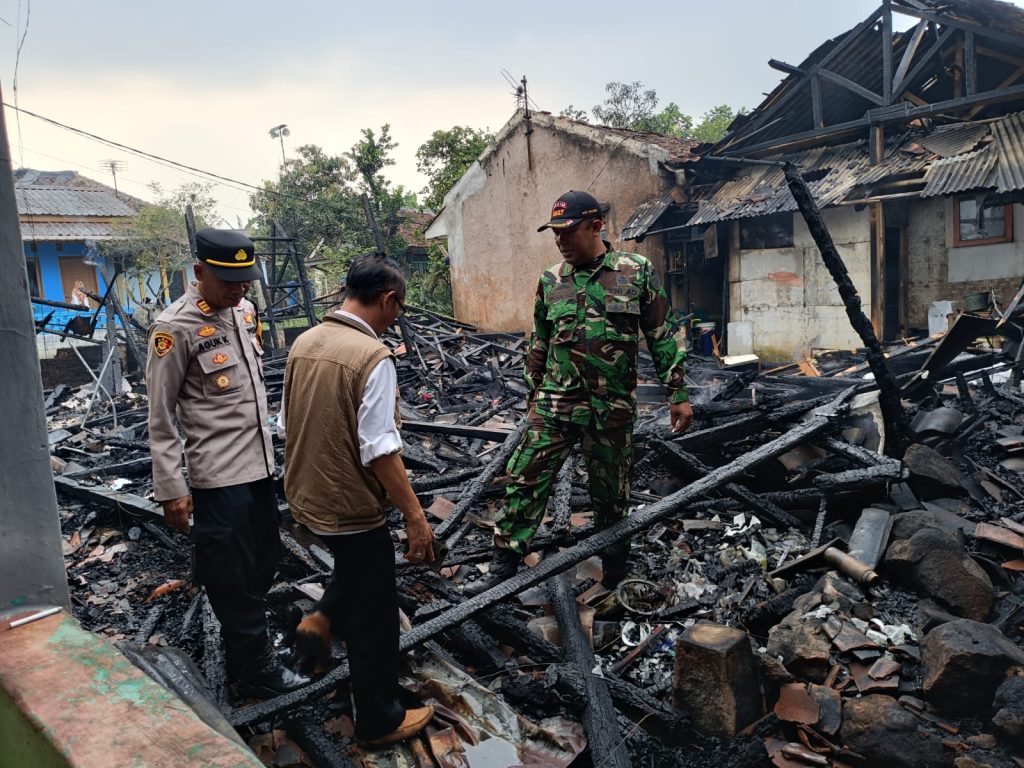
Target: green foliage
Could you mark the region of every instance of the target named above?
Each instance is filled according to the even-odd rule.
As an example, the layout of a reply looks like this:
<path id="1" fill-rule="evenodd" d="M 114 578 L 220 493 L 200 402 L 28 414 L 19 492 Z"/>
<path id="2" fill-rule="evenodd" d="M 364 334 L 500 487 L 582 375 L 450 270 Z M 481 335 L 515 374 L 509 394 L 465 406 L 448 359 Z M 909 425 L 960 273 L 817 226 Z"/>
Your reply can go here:
<path id="1" fill-rule="evenodd" d="M 216 212 L 217 204 L 211 193 L 212 184 L 194 182 L 181 185 L 166 194 L 158 183 L 149 185 L 156 200 L 154 204 L 145 206 L 129 221 L 115 224 L 119 237 L 101 244 L 100 250 L 102 254 L 123 260 L 124 271 L 129 275 L 146 273 L 162 267 L 169 270 L 179 269 L 191 262 L 192 258 L 188 243 L 185 215 L 186 207 L 191 204 L 197 228 L 221 224 Z"/>
<path id="2" fill-rule="evenodd" d="M 642 83 L 635 81 L 631 83 L 610 82 L 604 87 L 608 95 L 603 103 L 593 107 L 594 119 L 601 124 L 614 127 L 691 139 L 704 143 L 716 142 L 725 136 L 729 125 L 736 117 L 746 113 L 745 109 L 736 110 L 725 104 L 717 106 L 705 113 L 697 124 L 691 116 L 683 113 L 675 102 L 671 102 L 661 111 L 657 110 L 659 102 L 655 89 L 644 89 Z M 570 106 L 561 112 L 562 116 L 580 120 L 587 120 L 587 113 Z"/>
<path id="3" fill-rule="evenodd" d="M 276 221 L 289 234 L 296 237 L 298 250 L 307 255 L 323 241 L 317 253 L 329 281 L 334 282 L 343 277 L 353 259 L 358 255 L 377 250 L 376 239 L 366 220 L 361 196 L 366 195 L 370 208 L 383 235 L 385 252 L 402 264 L 406 247 L 404 240 L 398 235 L 399 209 L 416 206 L 416 197 L 401 186 L 392 186 L 383 173 L 384 169 L 395 164 L 392 154 L 398 145 L 391 139 L 389 125 L 383 125 L 379 131 L 363 128 L 360 139 L 347 151 L 339 155 L 330 155 L 317 145 L 303 145 L 282 167 L 279 180 L 264 180 L 262 189 L 250 196 L 250 205 L 256 213 L 255 226 L 261 234 L 269 232 L 271 223 Z"/>
<path id="4" fill-rule="evenodd" d="M 408 281 L 407 303 L 450 316 L 453 314 L 450 276 L 447 251 L 443 247 L 435 242 L 430 244 L 428 251 L 428 267 L 426 272 L 413 274 Z"/>
<path id="5" fill-rule="evenodd" d="M 727 132 L 728 127 L 735 118 L 746 113 L 746 109 L 742 108 L 735 111 L 728 105 L 723 104 L 713 108 L 703 115 L 700 122 L 693 130 L 690 137 L 702 142 L 716 142 L 722 139 Z"/>
<path id="6" fill-rule="evenodd" d="M 600 123 L 612 127 L 643 131 L 653 131 L 658 98 L 655 89 L 645 90 L 639 80 L 631 83 L 610 82 L 606 84 L 605 89 L 608 95 L 604 102 L 593 107 L 594 118 Z"/>
<path id="7" fill-rule="evenodd" d="M 448 130 L 438 130 L 416 151 L 417 169 L 428 177 L 428 184 L 423 191 L 426 196 L 424 203 L 426 207 L 437 212 L 442 205 L 444 196 L 493 140 L 493 134 L 465 126 L 455 126 Z"/>

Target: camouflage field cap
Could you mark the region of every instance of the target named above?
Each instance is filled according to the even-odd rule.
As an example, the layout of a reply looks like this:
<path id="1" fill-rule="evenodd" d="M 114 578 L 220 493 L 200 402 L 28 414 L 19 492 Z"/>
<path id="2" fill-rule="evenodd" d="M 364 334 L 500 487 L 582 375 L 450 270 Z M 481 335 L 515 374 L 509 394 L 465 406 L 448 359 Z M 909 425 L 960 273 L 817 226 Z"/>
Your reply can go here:
<path id="1" fill-rule="evenodd" d="M 586 219 L 601 218 L 602 214 L 600 206 L 597 200 L 587 192 L 570 190 L 564 194 L 552 205 L 551 220 L 537 229 L 538 233 L 548 228 L 557 229 L 565 229 L 573 226 Z"/>
<path id="2" fill-rule="evenodd" d="M 196 253 L 198 260 L 208 267 L 215 276 L 227 282 L 249 282 L 261 279 L 262 275 L 256 262 L 253 243 L 242 231 L 210 228 L 204 228 L 196 231 Z"/>

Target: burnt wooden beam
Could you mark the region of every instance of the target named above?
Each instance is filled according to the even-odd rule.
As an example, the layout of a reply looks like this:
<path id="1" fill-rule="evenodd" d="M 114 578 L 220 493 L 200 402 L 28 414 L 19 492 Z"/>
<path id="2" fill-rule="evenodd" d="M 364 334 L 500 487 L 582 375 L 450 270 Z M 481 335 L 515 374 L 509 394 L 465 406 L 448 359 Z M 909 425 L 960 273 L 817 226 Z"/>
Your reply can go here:
<path id="1" fill-rule="evenodd" d="M 863 312 L 860 298 L 808 186 L 795 165 L 787 163 L 785 170 L 787 183 L 821 255 L 823 262 L 835 281 L 852 326 L 865 345 L 868 360 L 879 390 L 879 402 L 886 428 L 886 453 L 900 459 L 910 442 L 910 428 L 900 400 L 899 388 L 886 363 L 883 349 L 870 322 Z"/>
<path id="2" fill-rule="evenodd" d="M 851 444 L 837 437 L 831 436 L 821 441 L 822 445 L 831 452 L 848 458 L 864 467 L 868 467 L 895 464 L 894 460 L 863 447 Z"/>
<path id="3" fill-rule="evenodd" d="M 813 479 L 814 486 L 826 493 L 833 493 L 849 491 L 857 491 L 875 486 L 898 482 L 909 478 L 909 472 L 899 463 L 893 462 L 888 464 L 878 465 L 873 467 L 819 475 Z"/>
<path id="4" fill-rule="evenodd" d="M 799 521 L 787 512 L 769 501 L 759 498 L 753 493 L 738 483 L 728 483 L 724 488 L 725 493 L 753 510 L 758 511 L 772 523 L 781 528 L 799 528 Z M 659 440 L 653 444 L 668 458 L 670 463 L 682 468 L 692 476 L 700 476 L 712 471 L 710 467 L 678 446 L 667 441 Z"/>
<path id="5" fill-rule="evenodd" d="M 816 74 L 810 78 L 812 109 L 812 113 L 815 129 L 820 129 L 824 127 L 824 120 L 820 78 Z"/>
<path id="6" fill-rule="evenodd" d="M 807 71 L 796 66 L 774 59 L 770 59 L 767 64 L 772 68 L 787 74 L 803 77 L 808 75 Z"/>
<path id="7" fill-rule="evenodd" d="M 616 713 L 606 681 L 599 673 L 600 669 L 597 659 L 585 635 L 579 618 L 576 599 L 573 595 L 568 575 L 561 572 L 549 581 L 548 586 L 568 663 L 576 666 L 582 676 L 586 702 L 583 713 L 583 722 L 593 763 L 611 768 L 631 768 L 631 762 L 616 720 Z"/>
<path id="8" fill-rule="evenodd" d="M 859 84 L 843 76 L 822 67 L 818 72 L 818 76 L 835 84 L 877 105 L 882 106 L 886 105 L 885 99 L 879 95 Z"/>
<path id="9" fill-rule="evenodd" d="M 849 31 L 838 44 L 833 47 L 821 60 L 806 70 L 806 75 L 810 77 L 818 73 L 820 69 L 829 65 L 832 61 L 856 42 L 860 35 L 875 25 L 883 9 L 880 5 L 876 10 Z M 801 90 L 800 83 L 796 82 L 785 93 L 781 94 L 777 101 L 766 109 L 761 119 L 765 122 L 769 121 L 789 107 L 791 102 Z M 741 143 L 754 134 L 752 133 L 738 139 L 735 144 Z M 749 146 L 743 151 L 749 151 Z"/>
<path id="10" fill-rule="evenodd" d="M 897 5 L 892 9 L 897 13 L 928 21 L 952 30 L 959 30 L 973 33 L 981 38 L 997 41 L 1018 49 L 1024 49 L 1024 39 L 1015 34 L 1004 32 L 957 18 L 943 13 L 937 13 L 919 8 L 913 8 L 903 5 Z"/>
<path id="11" fill-rule="evenodd" d="M 203 657 L 204 675 L 213 695 L 214 703 L 223 711 L 229 711 L 228 684 L 224 644 L 221 637 L 221 625 L 214 612 L 207 596 L 204 593 L 202 603 L 203 637 Z"/>
<path id="12" fill-rule="evenodd" d="M 509 430 L 482 427 L 411 420 L 402 419 L 401 430 L 415 433 L 434 434 L 484 439 L 490 441 L 503 441 L 513 432 Z"/>
<path id="13" fill-rule="evenodd" d="M 964 73 L 966 96 L 973 96 L 977 90 L 977 56 L 975 34 L 968 31 L 964 33 Z"/>
<path id="14" fill-rule="evenodd" d="M 896 89 L 896 84 L 904 81 L 918 49 L 924 37 L 928 30 L 930 22 L 923 20 L 917 24 L 905 49 L 893 77 L 889 90 L 891 98 Z"/>
<path id="15" fill-rule="evenodd" d="M 918 60 L 918 61 L 903 78 L 893 85 L 893 94 L 894 100 L 899 98 L 903 93 L 924 71 L 932 62 L 933 58 L 941 53 L 942 48 L 949 42 L 955 32 L 952 28 L 946 27 L 937 35 L 936 40 Z"/>
<path id="16" fill-rule="evenodd" d="M 905 123 L 918 118 L 929 117 L 975 107 L 983 107 L 1019 99 L 1024 95 L 1024 85 L 1005 88 L 1002 87 L 979 93 L 972 97 L 955 98 L 920 106 L 910 107 L 899 102 L 887 107 L 879 107 L 869 111 L 864 117 L 858 119 L 798 133 L 734 150 L 730 147 L 727 152 L 742 152 L 746 154 L 775 151 L 804 142 L 831 138 L 876 124 L 889 123 Z"/>
<path id="17" fill-rule="evenodd" d="M 113 490 L 109 488 L 82 485 L 73 479 L 61 476 L 54 476 L 53 481 L 57 492 L 79 500 L 97 504 L 101 506 L 145 517 L 163 518 L 162 508 L 157 504 L 134 494 Z"/>
<path id="18" fill-rule="evenodd" d="M 525 422 L 514 431 L 507 434 L 504 444 L 498 449 L 491 460 L 471 483 L 466 492 L 446 519 L 435 528 L 435 535 L 438 540 L 442 540 L 459 525 L 469 509 L 490 486 L 494 479 L 505 470 L 508 461 L 519 442 L 527 427 Z M 460 537 L 456 532 L 447 543 L 450 548 Z"/>
<path id="19" fill-rule="evenodd" d="M 883 74 L 882 78 L 883 88 L 882 99 L 884 105 L 891 105 L 893 98 L 892 90 L 893 60 L 893 28 L 891 0 L 883 0 L 881 40 L 882 50 L 882 64 Z"/>
<path id="20" fill-rule="evenodd" d="M 535 567 L 520 573 L 487 591 L 469 598 L 434 618 L 415 626 L 400 638 L 400 650 L 406 651 L 428 641 L 443 631 L 572 567 L 609 546 L 622 542 L 657 522 L 668 518 L 687 508 L 695 500 L 740 477 L 749 470 L 830 429 L 834 420 L 845 413 L 847 401 L 855 389 L 851 387 L 838 395 L 832 402 L 832 410 L 827 413 L 817 413 L 787 432 L 717 469 L 677 492 L 636 512 L 628 517 L 574 545 L 542 561 Z M 348 674 L 347 664 L 344 668 L 337 668 L 319 680 L 301 689 L 234 712 L 230 721 L 237 727 L 266 721 L 281 713 L 323 696 L 333 690 Z"/>

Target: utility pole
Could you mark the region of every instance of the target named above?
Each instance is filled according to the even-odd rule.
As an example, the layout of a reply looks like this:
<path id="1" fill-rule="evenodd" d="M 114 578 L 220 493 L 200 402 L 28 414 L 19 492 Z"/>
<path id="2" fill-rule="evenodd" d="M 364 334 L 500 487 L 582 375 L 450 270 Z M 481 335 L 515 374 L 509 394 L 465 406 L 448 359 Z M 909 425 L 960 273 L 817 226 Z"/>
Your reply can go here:
<path id="1" fill-rule="evenodd" d="M 19 227 L 10 152 L 3 111 L 0 109 L 0 273 L 7 277 L 0 281 L 0 346 L 4 351 L 5 375 L 0 376 L 0 400 L 4 405 L 4 423 L 0 435 L 0 545 L 0 613 L 46 606 L 71 607 L 63 558 L 56 496 L 51 467 L 40 371 L 28 287 L 27 268 Z"/>
<path id="2" fill-rule="evenodd" d="M 268 130 L 271 138 L 277 138 L 280 140 L 280 144 L 282 157 L 282 168 L 286 161 L 283 138 L 290 135 L 290 132 L 286 124 L 281 124 Z"/>

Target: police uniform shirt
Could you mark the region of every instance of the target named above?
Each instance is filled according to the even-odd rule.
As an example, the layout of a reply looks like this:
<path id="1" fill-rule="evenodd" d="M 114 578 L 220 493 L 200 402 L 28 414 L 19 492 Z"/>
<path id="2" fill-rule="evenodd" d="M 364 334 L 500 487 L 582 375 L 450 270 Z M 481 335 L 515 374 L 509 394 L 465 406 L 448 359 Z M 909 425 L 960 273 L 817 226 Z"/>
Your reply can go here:
<path id="1" fill-rule="evenodd" d="M 146 374 L 149 403 L 149 429 L 155 500 L 162 501 L 183 497 L 189 493 L 182 471 L 181 441 L 175 426 L 175 416 L 185 436 L 185 453 L 191 486 L 198 488 L 217 488 L 261 480 L 273 474 L 274 459 L 261 361 L 262 352 L 257 313 L 251 303 L 244 299 L 235 307 L 222 309 L 211 308 L 193 283 L 183 296 L 161 313 L 150 330 Z"/>

